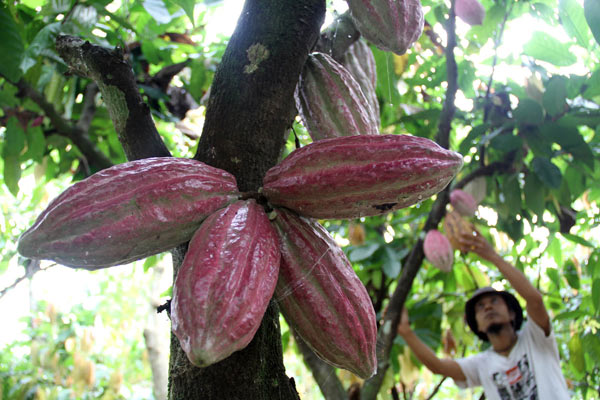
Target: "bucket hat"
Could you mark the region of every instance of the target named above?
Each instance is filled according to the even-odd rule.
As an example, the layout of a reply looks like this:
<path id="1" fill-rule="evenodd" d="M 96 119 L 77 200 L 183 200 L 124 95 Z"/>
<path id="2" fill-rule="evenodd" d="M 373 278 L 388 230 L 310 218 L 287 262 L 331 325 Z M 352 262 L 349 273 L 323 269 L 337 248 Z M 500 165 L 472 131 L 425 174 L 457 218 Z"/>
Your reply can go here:
<path id="1" fill-rule="evenodd" d="M 484 287 L 476 290 L 466 303 L 465 308 L 465 319 L 471 330 L 481 339 L 485 341 L 489 341 L 487 334 L 478 330 L 477 323 L 475 317 L 475 305 L 478 299 L 487 294 L 498 294 L 503 298 L 509 309 L 513 311 L 515 315 L 514 327 L 517 332 L 520 328 L 523 321 L 523 309 L 514 295 L 506 291 L 500 291 L 490 287 Z"/>

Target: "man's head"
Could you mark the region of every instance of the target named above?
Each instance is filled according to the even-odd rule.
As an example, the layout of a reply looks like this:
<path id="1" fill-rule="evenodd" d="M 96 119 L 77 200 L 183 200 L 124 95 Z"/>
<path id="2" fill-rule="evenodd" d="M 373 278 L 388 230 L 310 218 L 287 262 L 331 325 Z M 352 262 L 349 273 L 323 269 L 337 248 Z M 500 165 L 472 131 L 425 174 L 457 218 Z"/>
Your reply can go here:
<path id="1" fill-rule="evenodd" d="M 510 293 L 503 291 L 499 291 L 491 287 L 485 287 L 477 290 L 466 303 L 465 310 L 465 317 L 468 324 L 472 331 L 485 342 L 489 340 L 486 332 L 492 333 L 499 331 L 503 325 L 510 324 L 516 332 L 521 327 L 523 319 L 523 310 L 515 297 Z"/>

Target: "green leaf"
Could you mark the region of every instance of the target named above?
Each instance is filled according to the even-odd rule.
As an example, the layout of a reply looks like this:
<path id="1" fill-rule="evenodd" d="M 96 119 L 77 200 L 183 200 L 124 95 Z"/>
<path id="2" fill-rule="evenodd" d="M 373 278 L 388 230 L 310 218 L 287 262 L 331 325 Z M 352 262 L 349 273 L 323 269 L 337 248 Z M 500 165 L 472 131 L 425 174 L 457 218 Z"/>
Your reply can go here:
<path id="1" fill-rule="evenodd" d="M 44 134 L 41 128 L 39 126 L 35 127 L 31 127 L 26 131 L 27 145 L 27 150 L 23 157 L 24 160 L 31 159 L 39 163 L 41 163 L 43 159 L 44 153 L 46 149 L 46 143 Z"/>
<path id="2" fill-rule="evenodd" d="M 550 242 L 547 248 L 547 252 L 553 259 L 557 265 L 562 265 L 563 261 L 562 256 L 562 245 L 559 239 L 552 235 L 550 239 L 549 237 Z"/>
<path id="3" fill-rule="evenodd" d="M 143 5 L 144 9 L 160 24 L 166 24 L 168 23 L 173 19 L 167 8 L 163 0 L 144 0 Z"/>
<path id="4" fill-rule="evenodd" d="M 584 12 L 585 18 L 590 28 L 597 43 L 600 44 L 600 0 L 584 0 Z"/>
<path id="5" fill-rule="evenodd" d="M 600 278 L 598 278 L 593 281 L 592 286 L 591 292 L 592 302 L 595 308 L 595 312 L 598 313 L 600 312 Z"/>
<path id="6" fill-rule="evenodd" d="M 502 198 L 508 209 L 514 212 L 520 211 L 522 207 L 521 190 L 518 179 L 518 175 L 511 175 L 504 180 L 502 187 Z"/>
<path id="7" fill-rule="evenodd" d="M 593 244 L 581 237 L 573 234 L 565 233 L 561 233 L 561 235 L 570 241 L 590 248 L 596 248 Z"/>
<path id="8" fill-rule="evenodd" d="M 541 219 L 545 208 L 545 190 L 544 186 L 540 180 L 535 174 L 528 174 L 525 180 L 524 193 L 526 206 Z"/>
<path id="9" fill-rule="evenodd" d="M 568 343 L 569 353 L 569 357 L 571 365 L 579 372 L 583 372 L 585 368 L 585 363 L 582 345 L 581 340 L 579 334 L 575 333 Z"/>
<path id="10" fill-rule="evenodd" d="M 357 247 L 351 250 L 349 256 L 350 261 L 355 262 L 361 261 L 366 259 L 372 256 L 374 252 L 378 250 L 380 246 L 379 244 L 364 245 L 366 246 Z"/>
<path id="11" fill-rule="evenodd" d="M 547 62 L 557 66 L 569 66 L 577 62 L 577 57 L 569 51 L 569 45 L 562 43 L 546 33 L 539 31 L 535 31 L 530 41 L 526 43 L 523 49 L 524 54 L 534 57 L 536 59 Z"/>
<path id="12" fill-rule="evenodd" d="M 385 275 L 393 279 L 395 279 L 398 275 L 400 273 L 401 265 L 397 255 L 391 247 L 385 246 L 385 260 L 382 267 Z"/>
<path id="13" fill-rule="evenodd" d="M 195 26 L 194 17 L 194 9 L 196 1 L 194 0 L 172 0 L 175 4 L 179 5 L 185 12 L 189 19 L 191 23 Z"/>
<path id="14" fill-rule="evenodd" d="M 557 269 L 555 268 L 548 268 L 547 267 L 546 272 L 549 278 L 554 284 L 556 287 L 560 289 L 561 285 L 560 283 L 561 281 L 559 273 Z"/>
<path id="15" fill-rule="evenodd" d="M 5 155 L 4 158 L 3 175 L 5 184 L 14 197 L 18 195 L 19 189 L 18 183 L 20 179 L 21 175 L 21 167 L 19 157 L 14 155 Z"/>
<path id="16" fill-rule="evenodd" d="M 535 157 L 532 162 L 532 168 L 535 173 L 545 185 L 556 189 L 560 187 L 562 179 L 562 174 L 559 168 L 555 165 L 549 160 L 545 158 Z"/>
<path id="17" fill-rule="evenodd" d="M 6 129 L 3 150 L 3 156 L 13 156 L 18 158 L 25 146 L 25 134 L 18 121 L 16 117 L 11 117 L 8 121 L 6 125 Z"/>
<path id="18" fill-rule="evenodd" d="M 585 19 L 583 7 L 575 0 L 559 0 L 559 14 L 561 22 L 566 31 L 571 37 L 575 38 L 578 44 L 584 48 L 588 48 L 590 37 L 588 27 Z"/>
<path id="19" fill-rule="evenodd" d="M 4 3 L 0 7 L 0 32 L 2 32 L 2 40 L 0 40 L 0 73 L 12 82 L 17 82 L 21 77 L 23 72 L 20 68 L 21 61 L 24 53 L 24 46 L 15 21 L 9 10 Z"/>
<path id="20" fill-rule="evenodd" d="M 565 109 L 567 94 L 567 79 L 562 76 L 553 76 L 547 83 L 542 102 L 547 113 L 553 116 L 563 113 Z"/>
<path id="21" fill-rule="evenodd" d="M 569 260 L 565 264 L 563 273 L 567 281 L 572 288 L 579 290 L 580 288 L 580 281 L 578 273 L 576 268 L 573 262 Z"/>
<path id="22" fill-rule="evenodd" d="M 583 94 L 585 98 L 591 99 L 599 95 L 600 95 L 600 69 L 598 69 L 593 72 L 591 76 L 586 83 L 587 87 Z"/>
<path id="23" fill-rule="evenodd" d="M 519 106 L 514 110 L 513 114 L 518 123 L 524 125 L 539 125 L 543 123 L 544 117 L 544 112 L 542 107 L 539 103 L 531 99 L 525 98 L 519 100 Z"/>

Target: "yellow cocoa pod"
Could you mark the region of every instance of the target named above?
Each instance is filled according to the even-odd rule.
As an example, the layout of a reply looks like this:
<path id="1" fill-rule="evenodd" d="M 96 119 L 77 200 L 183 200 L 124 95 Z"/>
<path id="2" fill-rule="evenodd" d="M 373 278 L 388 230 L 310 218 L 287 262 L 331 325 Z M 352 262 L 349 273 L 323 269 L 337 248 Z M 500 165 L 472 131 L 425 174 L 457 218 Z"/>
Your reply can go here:
<path id="1" fill-rule="evenodd" d="M 474 225 L 464 219 L 456 211 L 452 211 L 447 213 L 443 224 L 446 236 L 450 242 L 453 248 L 460 250 L 462 252 L 466 252 L 470 249 L 460 243 L 459 239 L 461 235 L 470 234 L 477 231 L 474 226 Z"/>

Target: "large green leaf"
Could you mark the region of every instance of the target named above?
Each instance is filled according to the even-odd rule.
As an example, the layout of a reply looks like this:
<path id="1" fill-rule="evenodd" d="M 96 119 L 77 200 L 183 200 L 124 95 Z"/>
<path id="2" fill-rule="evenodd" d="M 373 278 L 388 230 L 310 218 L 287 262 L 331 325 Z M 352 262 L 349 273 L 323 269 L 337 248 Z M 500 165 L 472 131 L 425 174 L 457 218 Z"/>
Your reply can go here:
<path id="1" fill-rule="evenodd" d="M 567 79 L 562 76 L 554 76 L 547 82 L 546 89 L 543 96 L 543 105 L 547 113 L 553 116 L 563 113 L 565 110 L 567 94 Z"/>
<path id="2" fill-rule="evenodd" d="M 545 189 L 544 185 L 541 181 L 536 174 L 528 174 L 525 180 L 524 193 L 526 206 L 541 219 L 543 213 L 545 209 Z"/>
<path id="3" fill-rule="evenodd" d="M 166 24 L 168 23 L 173 19 L 165 4 L 163 0 L 144 0 L 143 3 L 144 9 L 160 24 Z"/>
<path id="4" fill-rule="evenodd" d="M 194 9 L 196 1 L 194 0 L 170 0 L 172 1 L 176 4 L 180 6 L 185 12 L 192 24 L 195 25 L 194 16 Z"/>
<path id="5" fill-rule="evenodd" d="M 531 56 L 539 60 L 548 62 L 557 66 L 569 66 L 577 62 L 577 58 L 569 49 L 569 45 L 561 42 L 546 33 L 539 31 L 534 32 L 530 41 L 526 43 L 523 49 L 524 54 Z"/>
<path id="6" fill-rule="evenodd" d="M 0 6 L 0 32 L 2 32 L 2 38 L 0 41 L 0 74 L 4 76 L 12 82 L 17 82 L 21 77 L 23 73 L 20 68 L 21 61 L 24 53 L 24 46 L 15 21 L 9 10 L 3 2 Z"/>
<path id="7" fill-rule="evenodd" d="M 569 357 L 571 365 L 579 372 L 583 372 L 585 368 L 585 363 L 583 351 L 580 336 L 576 333 L 571 339 L 568 343 L 569 353 Z"/>
<path id="8" fill-rule="evenodd" d="M 600 44 L 600 0 L 584 0 L 584 15 L 597 43 Z"/>
<path id="9" fill-rule="evenodd" d="M 544 112 L 542 107 L 539 103 L 534 100 L 527 98 L 523 99 L 520 99 L 518 107 L 514 110 L 513 114 L 518 123 L 522 125 L 539 125 L 543 123 L 544 117 Z"/>
<path id="10" fill-rule="evenodd" d="M 401 265 L 397 254 L 389 246 L 385 246 L 385 251 L 384 262 L 382 268 L 384 273 L 389 277 L 393 279 L 397 277 L 401 269 Z"/>
<path id="11" fill-rule="evenodd" d="M 585 48 L 589 48 L 590 36 L 588 26 L 585 19 L 583 7 L 575 0 L 559 0 L 559 14 L 561 22 L 567 33 L 576 40 L 579 45 Z"/>
<path id="12" fill-rule="evenodd" d="M 550 161 L 549 159 L 536 157 L 532 161 L 532 166 L 533 170 L 543 183 L 547 186 L 556 189 L 560 187 L 562 179 L 562 174 L 559 168 Z"/>
<path id="13" fill-rule="evenodd" d="M 19 157 L 14 155 L 5 155 L 3 158 L 4 162 L 3 169 L 3 174 L 4 182 L 7 187 L 11 193 L 15 196 L 18 194 L 19 190 L 18 182 L 19 182 L 21 175 L 21 168 L 20 164 Z"/>
<path id="14" fill-rule="evenodd" d="M 594 304 L 596 314 L 600 313 L 600 278 L 596 278 L 593 282 L 591 291 L 592 299 L 592 304 Z"/>

